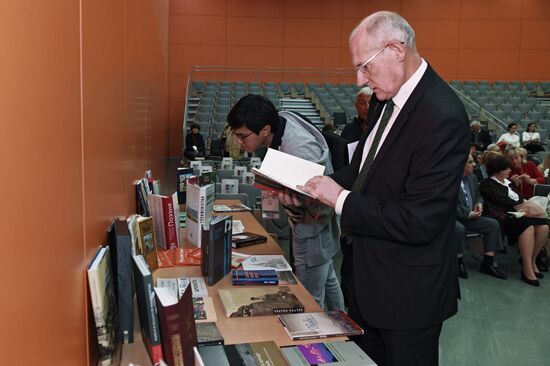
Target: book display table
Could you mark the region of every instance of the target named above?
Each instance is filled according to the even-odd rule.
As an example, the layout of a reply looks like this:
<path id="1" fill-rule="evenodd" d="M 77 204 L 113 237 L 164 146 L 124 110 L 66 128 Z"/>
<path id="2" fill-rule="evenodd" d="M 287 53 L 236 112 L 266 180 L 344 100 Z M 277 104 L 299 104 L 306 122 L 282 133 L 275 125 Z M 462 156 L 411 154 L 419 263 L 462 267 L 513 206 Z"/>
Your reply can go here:
<path id="1" fill-rule="evenodd" d="M 304 343 L 320 342 L 327 341 L 326 339 L 299 341 L 292 341 L 285 331 L 283 326 L 276 315 L 232 318 L 226 318 L 217 289 L 229 288 L 233 287 L 230 273 L 214 285 L 208 288 L 209 294 L 213 299 L 217 317 L 216 324 L 220 331 L 226 344 L 249 343 L 263 341 L 274 341 L 279 347 Z M 250 212 L 232 212 L 233 219 L 242 221 L 247 231 L 263 235 L 268 238 L 266 243 L 249 246 L 234 250 L 234 251 L 247 254 L 284 254 L 278 243 L 271 238 L 264 228 L 253 216 Z M 137 311 L 134 311 L 134 343 L 123 345 L 122 350 L 121 365 L 132 363 L 136 365 L 152 365 L 142 340 Z M 163 278 L 172 277 L 201 277 L 200 266 L 182 266 L 178 267 L 160 268 L 153 272 L 154 281 L 159 277 Z M 294 285 L 288 285 L 304 306 L 304 312 L 316 312 L 322 310 L 300 282 Z M 333 341 L 347 340 L 346 336 L 327 339 Z M 236 203 L 232 201 L 221 201 L 220 204 Z M 185 239 L 185 234 L 180 236 Z"/>

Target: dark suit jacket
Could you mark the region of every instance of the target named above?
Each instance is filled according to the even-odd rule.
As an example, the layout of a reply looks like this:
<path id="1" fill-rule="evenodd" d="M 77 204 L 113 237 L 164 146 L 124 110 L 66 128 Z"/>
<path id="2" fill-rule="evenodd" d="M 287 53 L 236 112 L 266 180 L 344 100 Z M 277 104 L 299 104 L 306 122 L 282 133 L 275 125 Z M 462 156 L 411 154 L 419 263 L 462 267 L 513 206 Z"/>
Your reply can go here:
<path id="1" fill-rule="evenodd" d="M 359 120 L 357 116 L 355 117 L 354 117 L 352 121 L 346 125 L 342 131 L 340 136 L 345 139 L 348 143 L 351 143 L 360 140 L 361 137 L 363 133 L 363 129 Z"/>
<path id="2" fill-rule="evenodd" d="M 489 144 L 490 145 L 492 143 L 492 139 L 489 132 L 485 129 L 482 128 L 479 133 L 478 136 L 478 140 L 477 144 L 480 145 L 481 150 L 485 150 Z M 475 139 L 475 137 L 474 133 L 470 131 L 470 138 L 471 143 L 474 143 Z"/>
<path id="3" fill-rule="evenodd" d="M 347 144 L 346 140 L 340 136 L 336 134 L 331 131 L 326 131 L 322 133 L 326 141 L 330 151 L 331 155 L 331 161 L 335 172 L 339 170 L 344 166 L 348 165 L 349 163 Z"/>
<path id="4" fill-rule="evenodd" d="M 471 211 L 466 200 L 465 193 L 459 185 L 458 194 L 457 215 L 457 219 L 463 223 L 468 220 L 470 212 Z M 472 196 L 474 206 L 477 203 L 483 203 L 483 199 L 480 193 L 479 186 L 477 178 L 474 174 L 470 174 L 470 175 L 466 177 Z"/>
<path id="5" fill-rule="evenodd" d="M 456 252 L 454 241 L 457 195 L 469 145 L 467 115 L 461 102 L 448 85 L 429 67 L 402 109 L 374 161 L 360 193 L 351 192 L 344 202 L 341 219 L 342 231 L 349 233 L 353 247 L 353 264 L 355 292 L 362 316 L 371 326 L 387 329 L 416 329 L 436 325 L 457 312 L 458 286 Z M 366 138 L 366 133 L 360 140 L 350 165 L 333 174 L 332 178 L 349 191 L 357 175 Z M 384 104 L 372 96 L 367 123 L 372 127 L 379 117 Z"/>

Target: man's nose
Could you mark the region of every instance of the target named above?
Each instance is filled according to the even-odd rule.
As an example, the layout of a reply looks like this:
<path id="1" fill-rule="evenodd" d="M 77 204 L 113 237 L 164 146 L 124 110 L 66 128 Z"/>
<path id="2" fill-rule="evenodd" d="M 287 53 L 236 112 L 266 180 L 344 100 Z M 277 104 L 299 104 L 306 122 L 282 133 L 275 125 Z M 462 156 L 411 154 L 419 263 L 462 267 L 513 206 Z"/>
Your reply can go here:
<path id="1" fill-rule="evenodd" d="M 357 84 L 359 87 L 363 87 L 367 86 L 368 81 L 370 81 L 366 74 L 360 71 L 357 71 Z"/>

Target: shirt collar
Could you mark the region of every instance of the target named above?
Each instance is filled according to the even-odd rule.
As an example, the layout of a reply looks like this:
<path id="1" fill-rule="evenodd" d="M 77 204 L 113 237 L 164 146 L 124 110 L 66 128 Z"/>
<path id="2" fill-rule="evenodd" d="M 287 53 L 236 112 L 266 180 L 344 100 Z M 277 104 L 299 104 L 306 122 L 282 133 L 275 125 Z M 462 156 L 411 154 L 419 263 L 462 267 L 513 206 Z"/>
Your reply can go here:
<path id="1" fill-rule="evenodd" d="M 401 87 L 396 95 L 392 99 L 396 107 L 401 110 L 408 99 L 424 74 L 427 68 L 427 62 L 423 59 L 421 59 L 421 63 L 417 70 L 413 74 Z"/>

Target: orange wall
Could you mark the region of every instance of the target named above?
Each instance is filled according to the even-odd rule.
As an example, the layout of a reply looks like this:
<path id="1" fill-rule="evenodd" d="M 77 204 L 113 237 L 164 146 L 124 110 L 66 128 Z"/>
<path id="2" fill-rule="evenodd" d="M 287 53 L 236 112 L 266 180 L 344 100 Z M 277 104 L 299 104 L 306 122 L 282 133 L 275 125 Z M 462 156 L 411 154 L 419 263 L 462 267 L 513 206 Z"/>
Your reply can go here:
<path id="1" fill-rule="evenodd" d="M 97 356 L 88 352 L 88 344 L 96 344 L 93 319 L 89 315 L 85 268 L 99 244 L 104 242 L 106 229 L 114 216 L 131 214 L 135 209 L 132 182 L 151 167 L 157 177 L 165 177 L 165 159 L 168 154 L 167 94 L 168 32 L 168 0 L 61 0 L 54 2 L 19 0 L 0 2 L 0 104 L 2 111 L 0 142 L 1 199 L 4 209 L 0 210 L 3 254 L 1 261 L 2 300 L 0 304 L 0 353 L 3 364 L 31 365 L 35 364 L 84 365 Z"/>
<path id="2" fill-rule="evenodd" d="M 403 15 L 416 30 L 419 52 L 447 79 L 524 80 L 550 80 L 550 1 L 544 0 L 281 0 L 170 0 L 169 62 L 170 96 L 170 155 L 180 156 L 186 80 L 191 66 L 221 66 L 347 68 L 351 66 L 347 42 L 349 34 L 362 18 L 377 10 L 393 10 Z"/>

